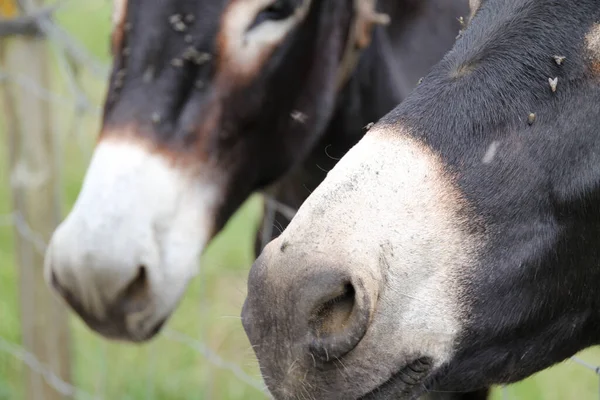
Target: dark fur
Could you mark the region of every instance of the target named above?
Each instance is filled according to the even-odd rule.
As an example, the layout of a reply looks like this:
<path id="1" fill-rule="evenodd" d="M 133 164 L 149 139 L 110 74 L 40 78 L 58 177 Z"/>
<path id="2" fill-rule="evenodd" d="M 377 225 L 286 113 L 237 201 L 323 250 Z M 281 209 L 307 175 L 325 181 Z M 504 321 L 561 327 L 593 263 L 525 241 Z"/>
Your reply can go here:
<path id="1" fill-rule="evenodd" d="M 584 37 L 600 19 L 600 5 L 597 1 L 531 0 L 486 0 L 462 39 L 407 101 L 382 121 L 388 124 L 408 124 L 423 134 L 418 137 L 438 153 L 456 174 L 463 192 L 487 228 L 490 245 L 486 250 L 479 275 L 469 277 L 473 313 L 461 346 L 461 352 L 447 370 L 435 379 L 436 387 L 448 390 L 461 390 L 494 384 L 514 382 L 561 361 L 580 350 L 600 342 L 600 295 L 592 282 L 600 282 L 600 246 L 600 143 L 597 132 L 600 121 L 600 86 L 585 48 Z M 492 140 L 501 141 L 495 160 L 486 166 L 480 162 Z M 471 64 L 473 71 L 459 78 L 451 78 L 452 70 Z M 558 77 L 557 93 L 551 93 L 548 77 Z M 566 61 L 559 67 L 552 55 L 566 56 Z M 537 115 L 531 127 L 526 118 L 531 111 Z M 452 109 L 447 107 L 448 99 L 455 99 Z"/>

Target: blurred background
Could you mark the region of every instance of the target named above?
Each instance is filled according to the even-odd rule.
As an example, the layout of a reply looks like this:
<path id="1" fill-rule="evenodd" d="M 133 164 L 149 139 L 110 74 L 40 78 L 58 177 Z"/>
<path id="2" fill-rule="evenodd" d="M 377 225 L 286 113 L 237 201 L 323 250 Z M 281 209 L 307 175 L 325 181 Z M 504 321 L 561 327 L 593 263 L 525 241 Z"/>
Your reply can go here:
<path id="1" fill-rule="evenodd" d="M 112 0 L 68 0 L 57 2 L 21 2 L 26 5 L 57 6 L 52 20 L 46 18 L 41 26 L 46 39 L 28 39 L 7 34 L 5 21 L 18 21 L 27 29 L 27 19 L 17 13 L 14 0 L 0 0 L 0 400 L 94 399 L 267 399 L 256 361 L 242 328 L 239 316 L 246 289 L 246 275 L 253 260 L 252 247 L 261 212 L 261 197 L 255 196 L 248 201 L 211 245 L 201 260 L 201 273 L 193 282 L 180 306 L 161 335 L 150 343 L 137 345 L 109 342 L 90 332 L 79 319 L 49 301 L 41 277 L 41 262 L 48 237 L 57 222 L 70 208 L 77 196 L 97 135 L 110 65 L 109 40 Z M 520 383 L 495 390 L 493 399 L 600 399 L 600 349 L 594 348 Z M 45 15 L 44 8 L 34 15 Z"/>

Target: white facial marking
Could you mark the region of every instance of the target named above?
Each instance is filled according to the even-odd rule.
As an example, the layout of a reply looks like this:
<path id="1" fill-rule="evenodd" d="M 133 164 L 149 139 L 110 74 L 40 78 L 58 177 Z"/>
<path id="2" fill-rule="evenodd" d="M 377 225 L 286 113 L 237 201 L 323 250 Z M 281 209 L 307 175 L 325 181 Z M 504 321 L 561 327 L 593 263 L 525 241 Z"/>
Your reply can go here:
<path id="1" fill-rule="evenodd" d="M 151 153 L 138 144 L 125 142 L 103 141 L 97 147 L 88 170 L 79 196 L 71 212 L 53 235 L 46 258 L 45 275 L 48 280 L 52 270 L 61 286 L 73 294 L 88 313 L 99 319 L 104 318 L 115 300 L 139 273 L 139 266 L 143 265 L 146 269 L 149 294 L 142 309 L 127 315 L 127 327 L 132 336 L 139 335 L 170 314 L 183 293 L 189 281 L 197 272 L 198 258 L 212 231 L 214 209 L 219 196 L 219 188 L 207 178 L 189 175 L 171 165 L 162 155 Z"/>
<path id="2" fill-rule="evenodd" d="M 267 20 L 248 30 L 258 14 L 268 6 L 274 3 L 274 0 L 236 0 L 229 5 L 223 18 L 222 32 L 224 48 L 221 50 L 228 66 L 235 70 L 239 72 L 253 72 L 276 45 L 283 41 L 287 34 L 304 19 L 308 12 L 312 0 L 305 0 L 289 18 L 280 20 Z"/>
<path id="3" fill-rule="evenodd" d="M 406 136 L 401 128 L 382 128 L 376 126 L 352 149 L 341 160 L 305 202 L 282 235 L 267 249 L 269 257 L 286 257 L 297 249 L 305 261 L 294 268 L 329 265 L 347 269 L 372 287 L 372 292 L 377 293 L 379 282 L 386 282 L 379 295 L 377 310 L 367 333 L 356 349 L 344 358 L 356 368 L 360 365 L 366 370 L 375 368 L 383 381 L 395 371 L 396 363 L 424 356 L 432 357 L 438 366 L 450 359 L 456 339 L 467 311 L 461 297 L 460 277 L 472 266 L 477 245 L 465 228 L 465 216 L 459 211 L 465 204 L 440 160 L 423 145 Z M 281 242 L 288 243 L 286 253 L 277 252 Z M 288 260 L 272 265 L 290 265 Z M 274 269 L 270 274 L 285 273 Z"/>

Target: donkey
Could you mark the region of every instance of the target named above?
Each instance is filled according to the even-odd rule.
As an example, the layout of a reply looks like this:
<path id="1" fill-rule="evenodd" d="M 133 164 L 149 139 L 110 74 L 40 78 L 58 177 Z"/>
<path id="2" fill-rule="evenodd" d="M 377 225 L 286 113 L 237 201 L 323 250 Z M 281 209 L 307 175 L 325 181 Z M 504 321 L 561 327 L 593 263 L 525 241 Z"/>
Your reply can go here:
<path id="1" fill-rule="evenodd" d="M 46 255 L 45 274 L 48 283 L 93 330 L 108 338 L 140 343 L 154 337 L 174 310 L 197 269 L 198 255 L 251 193 L 267 189 L 275 200 L 297 208 L 343 154 L 365 134 L 364 126 L 391 111 L 413 88 L 418 81 L 451 47 L 460 28 L 459 16 L 469 14 L 467 0 L 382 0 L 376 9 L 374 0 L 176 0 L 148 3 L 141 0 L 115 2 L 112 42 L 114 60 L 99 139 L 74 208 L 53 235 Z"/>
<path id="2" fill-rule="evenodd" d="M 457 42 L 405 101 L 379 121 L 342 159 L 303 204 L 283 234 L 268 244 L 251 269 L 242 320 L 267 384 L 276 399 L 414 399 L 425 393 L 465 391 L 515 382 L 562 361 L 581 350 L 600 343 L 600 245 L 600 3 L 596 0 L 481 0 Z"/>

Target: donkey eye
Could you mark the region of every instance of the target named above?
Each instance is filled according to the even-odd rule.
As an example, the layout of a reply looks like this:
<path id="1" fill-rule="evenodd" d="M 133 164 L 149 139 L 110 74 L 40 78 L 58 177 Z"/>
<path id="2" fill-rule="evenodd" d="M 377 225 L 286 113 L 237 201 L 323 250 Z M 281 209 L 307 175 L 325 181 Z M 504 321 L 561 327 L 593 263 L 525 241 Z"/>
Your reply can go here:
<path id="1" fill-rule="evenodd" d="M 268 21 L 275 21 L 284 20 L 288 18 L 293 15 L 296 8 L 293 1 L 289 0 L 277 0 L 260 11 L 250 28 L 250 29 L 261 24 L 262 23 Z"/>

